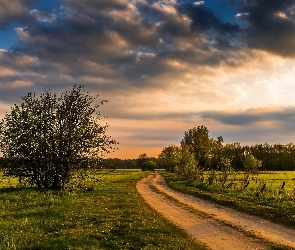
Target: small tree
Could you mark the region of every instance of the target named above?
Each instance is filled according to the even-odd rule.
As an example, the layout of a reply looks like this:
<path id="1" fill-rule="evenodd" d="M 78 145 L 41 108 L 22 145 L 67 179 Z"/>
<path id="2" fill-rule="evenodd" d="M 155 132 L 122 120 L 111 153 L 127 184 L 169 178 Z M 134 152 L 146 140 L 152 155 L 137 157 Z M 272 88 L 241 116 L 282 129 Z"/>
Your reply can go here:
<path id="1" fill-rule="evenodd" d="M 151 171 L 155 170 L 155 169 L 157 166 L 156 162 L 152 160 L 152 159 L 148 157 L 146 153 L 144 153 L 140 155 L 139 156 L 136 160 L 137 167 L 143 170 L 143 171 L 147 171 L 147 170 Z"/>
<path id="2" fill-rule="evenodd" d="M 108 125 L 100 125 L 101 117 L 95 110 L 106 101 L 95 104 L 97 97 L 93 97 L 83 91 L 83 86 L 75 86 L 71 91 L 63 93 L 59 96 L 46 92 L 42 94 L 38 97 L 34 94 L 30 93 L 26 96 L 22 97 L 23 103 L 12 107 L 11 113 L 6 115 L 0 123 L 0 149 L 3 153 L 4 163 L 4 173 L 9 176 L 19 177 L 20 181 L 25 181 L 34 186 L 60 190 L 63 189 L 77 171 L 83 172 L 96 166 L 103 155 L 110 152 L 117 143 L 106 134 Z"/>
<path id="3" fill-rule="evenodd" d="M 219 165 L 220 170 L 221 174 L 220 176 L 220 180 L 219 180 L 222 186 L 223 188 L 229 177 L 232 177 L 232 182 L 234 178 L 235 180 L 236 174 L 236 173 L 234 169 L 231 164 L 231 160 L 230 159 L 225 157 L 221 157 L 221 158 L 218 165 Z"/>
<path id="4" fill-rule="evenodd" d="M 137 159 L 136 158 L 136 163 L 137 167 L 143 170 L 145 170 L 144 167 L 145 167 L 145 163 L 148 161 L 148 157 L 146 153 L 142 153 L 142 155 L 141 153 Z"/>
<path id="5" fill-rule="evenodd" d="M 200 167 L 197 164 L 194 154 L 190 152 L 189 147 L 186 145 L 184 144 L 180 146 L 181 155 L 179 167 L 179 174 L 185 177 L 190 179 L 194 179 L 198 180 L 199 178 L 198 174 L 199 174 Z"/>
<path id="6" fill-rule="evenodd" d="M 146 170 L 150 171 L 154 171 L 157 167 L 156 161 L 155 163 L 153 160 L 149 159 L 144 163 L 142 171 L 143 170 L 144 171 Z"/>
<path id="7" fill-rule="evenodd" d="M 258 170 L 262 165 L 262 161 L 255 158 L 252 154 L 248 154 L 245 158 L 244 163 L 244 167 L 247 172 L 256 173 Z"/>
<path id="8" fill-rule="evenodd" d="M 175 172 L 179 165 L 180 165 L 181 159 L 181 151 L 180 147 L 174 145 L 170 145 L 170 146 L 164 148 L 161 152 L 158 157 L 161 167 L 165 168 L 167 171 L 171 172 Z"/>

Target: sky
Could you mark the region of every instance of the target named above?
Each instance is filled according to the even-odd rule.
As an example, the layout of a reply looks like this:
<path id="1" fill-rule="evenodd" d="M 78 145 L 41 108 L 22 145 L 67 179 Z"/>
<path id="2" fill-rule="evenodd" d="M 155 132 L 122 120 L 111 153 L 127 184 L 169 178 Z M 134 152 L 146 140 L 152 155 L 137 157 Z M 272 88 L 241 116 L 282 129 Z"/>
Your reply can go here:
<path id="1" fill-rule="evenodd" d="M 178 0 L 17 0 L 0 0 L 0 117 L 1 119 L 14 103 L 21 104 L 20 98 L 30 92 L 40 93 L 49 90 L 56 93 L 61 93 L 77 84 L 84 84 L 90 93 L 108 101 L 100 110 L 101 114 L 107 117 L 105 121 L 109 124 L 108 134 L 120 143 L 117 151 L 108 157 L 135 158 L 145 152 L 150 156 L 157 156 L 163 148 L 171 144 L 179 145 L 185 131 L 198 126 L 203 125 L 207 127 L 211 137 L 223 136 L 225 143 L 239 142 L 248 145 L 259 143 L 289 143 L 295 141 L 295 0 L 208 0 L 200 1 Z"/>

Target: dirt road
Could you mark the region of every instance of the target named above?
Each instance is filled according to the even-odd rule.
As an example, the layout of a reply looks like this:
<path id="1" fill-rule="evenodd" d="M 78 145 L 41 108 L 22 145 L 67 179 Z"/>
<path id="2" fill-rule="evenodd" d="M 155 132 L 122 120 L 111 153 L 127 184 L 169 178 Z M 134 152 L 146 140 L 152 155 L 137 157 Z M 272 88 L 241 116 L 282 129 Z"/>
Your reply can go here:
<path id="1" fill-rule="evenodd" d="M 161 175 L 157 173 L 149 176 L 138 182 L 137 187 L 138 191 L 149 205 L 160 213 L 173 223 L 187 231 L 193 238 L 205 244 L 211 249 L 221 250 L 223 249 L 232 250 L 237 249 L 241 250 L 254 249 L 272 249 L 264 242 L 267 241 L 277 243 L 288 246 L 292 249 L 295 249 L 295 230 L 293 230 L 257 217 L 244 214 L 236 211 L 230 208 L 225 207 L 175 191 L 167 187 L 165 181 Z"/>

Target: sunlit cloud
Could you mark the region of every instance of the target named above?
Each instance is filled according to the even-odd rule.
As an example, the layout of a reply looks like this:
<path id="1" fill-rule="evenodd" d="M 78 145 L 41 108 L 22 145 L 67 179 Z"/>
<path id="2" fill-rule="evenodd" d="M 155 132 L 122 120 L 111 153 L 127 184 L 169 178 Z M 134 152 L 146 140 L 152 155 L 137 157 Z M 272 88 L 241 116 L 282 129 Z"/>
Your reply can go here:
<path id="1" fill-rule="evenodd" d="M 197 1 L 199 2 L 195 2 L 194 5 L 199 5 L 204 4 L 204 1 Z"/>
<path id="2" fill-rule="evenodd" d="M 49 16 L 46 12 L 43 12 L 35 9 L 28 12 L 32 15 L 35 16 L 38 21 L 48 23 L 54 23 L 57 19 L 57 15 L 53 13 L 52 12 Z"/>
<path id="3" fill-rule="evenodd" d="M 282 12 L 280 12 L 276 13 L 277 16 L 281 18 L 286 19 L 288 18 L 287 14 Z"/>
<path id="4" fill-rule="evenodd" d="M 237 18 L 247 17 L 249 14 L 250 13 L 239 13 L 235 15 Z"/>

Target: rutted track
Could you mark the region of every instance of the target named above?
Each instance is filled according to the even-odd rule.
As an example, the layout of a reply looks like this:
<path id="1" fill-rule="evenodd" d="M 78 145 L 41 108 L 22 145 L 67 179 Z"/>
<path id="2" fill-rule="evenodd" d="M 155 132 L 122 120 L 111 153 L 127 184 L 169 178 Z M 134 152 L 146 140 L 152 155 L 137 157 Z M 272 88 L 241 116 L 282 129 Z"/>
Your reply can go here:
<path id="1" fill-rule="evenodd" d="M 241 213 L 229 208 L 223 207 L 210 202 L 187 195 L 168 188 L 163 177 L 159 174 L 149 176 L 138 182 L 137 187 L 138 191 L 149 205 L 164 216 L 173 223 L 187 231 L 191 236 L 197 240 L 206 244 L 209 248 L 218 250 L 225 249 L 229 250 L 234 249 L 271 249 L 261 238 L 267 241 L 277 243 L 288 246 L 295 249 L 295 230 L 290 229 L 263 219 Z M 258 237 L 249 236 L 250 233 Z M 173 199 L 167 198 L 166 196 L 172 197 Z M 155 191 L 154 186 L 159 192 Z"/>

